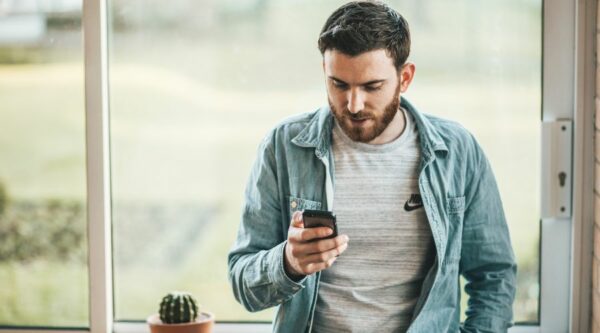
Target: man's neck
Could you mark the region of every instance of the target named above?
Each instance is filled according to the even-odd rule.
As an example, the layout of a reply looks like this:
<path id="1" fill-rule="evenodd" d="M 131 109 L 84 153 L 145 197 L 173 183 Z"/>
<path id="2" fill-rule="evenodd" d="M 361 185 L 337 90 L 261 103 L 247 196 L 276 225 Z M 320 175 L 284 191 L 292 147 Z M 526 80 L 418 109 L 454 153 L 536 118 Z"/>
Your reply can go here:
<path id="1" fill-rule="evenodd" d="M 404 113 L 400 108 L 396 113 L 393 119 L 383 132 L 378 136 L 374 139 L 367 143 L 379 145 L 384 144 L 391 142 L 399 137 L 403 132 L 405 128 L 406 123 Z"/>

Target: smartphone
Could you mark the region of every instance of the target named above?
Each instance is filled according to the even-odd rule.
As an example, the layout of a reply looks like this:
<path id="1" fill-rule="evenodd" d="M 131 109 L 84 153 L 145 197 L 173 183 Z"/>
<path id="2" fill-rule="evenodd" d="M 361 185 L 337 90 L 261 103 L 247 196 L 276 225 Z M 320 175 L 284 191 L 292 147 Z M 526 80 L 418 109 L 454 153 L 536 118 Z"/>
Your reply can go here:
<path id="1" fill-rule="evenodd" d="M 322 239 L 328 239 L 336 237 L 338 233 L 337 228 L 336 220 L 336 216 L 332 212 L 328 211 L 316 210 L 303 210 L 303 220 L 305 228 L 324 227 L 328 227 L 332 229 L 334 233 Z"/>

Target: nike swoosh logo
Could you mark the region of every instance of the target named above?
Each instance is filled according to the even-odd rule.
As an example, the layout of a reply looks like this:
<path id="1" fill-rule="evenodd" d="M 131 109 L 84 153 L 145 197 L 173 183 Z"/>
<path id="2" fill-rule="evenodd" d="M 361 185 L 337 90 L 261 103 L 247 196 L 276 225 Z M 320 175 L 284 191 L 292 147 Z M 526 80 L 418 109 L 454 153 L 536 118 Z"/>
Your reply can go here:
<path id="1" fill-rule="evenodd" d="M 415 204 L 410 203 L 407 201 L 404 206 L 405 211 L 412 211 L 417 209 L 423 207 L 423 203 Z"/>
<path id="2" fill-rule="evenodd" d="M 408 200 L 406 202 L 404 206 L 405 211 L 409 212 L 417 209 L 423 207 L 423 202 L 421 197 L 420 194 L 412 194 Z"/>

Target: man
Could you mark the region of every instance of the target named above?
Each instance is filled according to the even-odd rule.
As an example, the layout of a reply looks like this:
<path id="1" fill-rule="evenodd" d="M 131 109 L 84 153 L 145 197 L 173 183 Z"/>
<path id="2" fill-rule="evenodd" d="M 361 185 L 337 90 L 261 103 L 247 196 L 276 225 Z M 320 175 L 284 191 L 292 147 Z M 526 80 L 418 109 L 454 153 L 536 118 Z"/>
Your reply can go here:
<path id="1" fill-rule="evenodd" d="M 411 47 L 408 25 L 401 15 L 383 3 L 360 1 L 346 4 L 333 13 L 323 27 L 318 43 L 322 55 L 329 105 L 314 112 L 293 117 L 276 126 L 262 142 L 247 185 L 242 219 L 237 239 L 229 255 L 230 279 L 236 299 L 251 312 L 277 306 L 273 332 L 504 332 L 511 324 L 515 286 L 516 266 L 497 186 L 488 162 L 474 138 L 458 124 L 420 113 L 400 95 L 408 89 L 415 73 L 415 65 L 406 61 Z M 332 232 L 327 228 L 304 228 L 301 212 L 305 209 L 330 210 L 336 214 L 340 235 L 331 239 L 324 238 Z M 463 274 L 469 299 L 465 322 L 461 326 L 459 317 L 460 299 L 459 277 Z"/>

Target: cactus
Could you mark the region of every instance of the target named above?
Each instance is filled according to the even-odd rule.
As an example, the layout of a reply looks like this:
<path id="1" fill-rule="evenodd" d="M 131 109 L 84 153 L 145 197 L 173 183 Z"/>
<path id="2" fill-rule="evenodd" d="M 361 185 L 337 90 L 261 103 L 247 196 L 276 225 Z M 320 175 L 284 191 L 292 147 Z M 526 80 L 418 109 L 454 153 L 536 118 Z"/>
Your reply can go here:
<path id="1" fill-rule="evenodd" d="M 161 302 L 159 312 L 160 318 L 163 323 L 169 324 L 186 323 L 195 321 L 198 315 L 198 306 L 196 300 L 191 294 L 184 292 L 171 292 L 164 297 Z"/>

